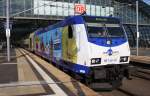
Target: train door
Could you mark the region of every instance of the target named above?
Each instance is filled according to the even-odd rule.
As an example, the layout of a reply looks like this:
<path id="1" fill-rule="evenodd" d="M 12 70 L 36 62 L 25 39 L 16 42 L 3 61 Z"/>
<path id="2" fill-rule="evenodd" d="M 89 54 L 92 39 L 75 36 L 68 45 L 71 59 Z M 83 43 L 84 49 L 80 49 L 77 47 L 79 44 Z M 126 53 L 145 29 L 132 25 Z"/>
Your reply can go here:
<path id="1" fill-rule="evenodd" d="M 29 49 L 32 50 L 32 38 L 30 38 L 29 41 Z"/>

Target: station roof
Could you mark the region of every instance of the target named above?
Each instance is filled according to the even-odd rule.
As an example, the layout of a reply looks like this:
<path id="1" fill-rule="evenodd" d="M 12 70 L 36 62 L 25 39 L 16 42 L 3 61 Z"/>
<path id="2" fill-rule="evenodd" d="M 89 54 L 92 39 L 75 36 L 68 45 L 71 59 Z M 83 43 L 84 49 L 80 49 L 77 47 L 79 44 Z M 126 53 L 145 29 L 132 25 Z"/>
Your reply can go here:
<path id="1" fill-rule="evenodd" d="M 145 16 L 146 14 L 149 18 L 150 16 L 150 5 L 148 4 L 142 0 L 138 0 L 139 2 L 139 10 L 141 10 L 144 14 L 145 12 Z M 122 3 L 127 3 L 135 5 L 133 6 L 134 8 L 137 0 L 114 0 L 119 2 Z"/>
<path id="2" fill-rule="evenodd" d="M 46 25 L 52 24 L 58 21 L 59 20 L 53 21 L 55 20 L 41 20 L 35 19 L 35 18 L 30 20 L 30 19 L 15 18 L 14 20 L 10 20 L 13 22 L 12 29 L 14 29 L 10 32 L 12 33 L 11 38 L 14 39 L 18 39 L 23 38 L 20 36 L 25 36 L 26 34 L 34 31 L 38 28 L 48 26 Z M 150 17 L 150 5 L 149 5 L 142 0 L 138 0 L 139 2 L 139 10 L 143 12 L 146 16 Z M 3 19 L 0 19 L 0 41 L 6 39 L 5 35 L 5 31 L 3 27 L 4 24 L 2 23 L 5 22 L 5 18 L 1 18 Z M 136 0 L 114 0 L 121 3 L 125 3 L 135 5 L 133 6 L 135 9 Z"/>

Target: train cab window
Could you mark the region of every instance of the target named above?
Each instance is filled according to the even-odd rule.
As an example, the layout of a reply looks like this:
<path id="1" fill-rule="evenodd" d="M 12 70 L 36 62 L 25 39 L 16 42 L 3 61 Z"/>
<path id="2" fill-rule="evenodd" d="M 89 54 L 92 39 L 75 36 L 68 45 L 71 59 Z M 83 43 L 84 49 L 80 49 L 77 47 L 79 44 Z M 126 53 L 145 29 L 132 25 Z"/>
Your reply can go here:
<path id="1" fill-rule="evenodd" d="M 68 38 L 71 38 L 69 39 L 73 38 L 73 31 L 71 26 L 68 26 Z"/>

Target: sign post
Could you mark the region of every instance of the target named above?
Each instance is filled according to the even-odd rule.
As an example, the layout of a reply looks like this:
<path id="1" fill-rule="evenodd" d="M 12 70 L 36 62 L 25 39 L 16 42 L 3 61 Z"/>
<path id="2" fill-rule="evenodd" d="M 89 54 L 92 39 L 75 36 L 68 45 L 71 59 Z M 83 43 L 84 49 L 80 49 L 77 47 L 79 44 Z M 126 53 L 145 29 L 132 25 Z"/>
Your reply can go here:
<path id="1" fill-rule="evenodd" d="M 6 31 L 7 45 L 7 59 L 9 63 L 10 60 L 10 34 L 9 21 L 9 0 L 6 0 Z"/>

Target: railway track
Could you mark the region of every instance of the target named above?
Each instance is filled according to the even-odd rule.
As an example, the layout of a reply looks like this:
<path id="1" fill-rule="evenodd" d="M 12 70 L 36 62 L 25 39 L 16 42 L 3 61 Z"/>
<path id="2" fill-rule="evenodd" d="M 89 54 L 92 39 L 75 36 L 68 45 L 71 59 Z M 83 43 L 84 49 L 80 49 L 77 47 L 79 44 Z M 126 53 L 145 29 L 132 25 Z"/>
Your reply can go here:
<path id="1" fill-rule="evenodd" d="M 136 77 L 143 79 L 150 81 L 150 78 L 140 75 L 136 74 L 132 74 L 131 76 Z"/>
<path id="2" fill-rule="evenodd" d="M 116 90 L 122 93 L 127 96 L 136 96 L 138 95 L 134 94 L 133 93 L 121 88 L 117 88 Z"/>
<path id="3" fill-rule="evenodd" d="M 137 70 L 137 71 L 145 74 L 150 75 L 150 70 Z"/>
<path id="4" fill-rule="evenodd" d="M 150 70 L 137 67 L 133 67 L 134 69 L 133 70 L 135 71 L 131 72 L 131 76 L 143 79 L 150 81 Z"/>
<path id="5" fill-rule="evenodd" d="M 149 83 L 150 85 L 150 70 L 146 68 L 146 69 L 139 67 L 134 66 L 130 66 L 130 68 L 131 72 L 130 72 L 132 80 L 130 80 L 124 79 L 123 85 L 121 87 L 111 91 L 102 91 L 98 93 L 103 94 L 105 94 L 102 96 L 150 96 L 150 93 L 148 89 L 150 88 Z"/>
<path id="6" fill-rule="evenodd" d="M 129 88 L 129 89 L 122 87 L 116 89 L 112 91 L 107 92 L 109 91 L 105 92 L 107 91 L 97 91 L 98 93 L 103 94 L 105 94 L 102 96 L 143 96 L 145 95 L 140 95 L 137 93 L 135 93 L 137 92 L 132 90 L 132 89 L 136 88 L 134 89 L 137 90 L 135 89 L 139 87 L 135 87 L 134 86 L 133 84 L 133 88 Z M 144 69 L 137 67 L 134 66 L 133 68 L 134 70 L 132 74 L 131 75 L 133 80 L 135 80 L 135 78 L 141 78 L 138 80 L 142 80 L 138 82 L 140 82 L 144 80 L 145 81 L 146 79 L 146 82 L 149 82 L 150 80 L 149 76 L 150 78 L 150 70 Z M 129 81 L 125 80 L 128 82 L 132 81 L 133 82 L 132 80 L 127 80 Z M 123 86 L 125 85 L 127 84 L 123 84 Z M 149 94 L 148 96 L 150 96 Z"/>
<path id="7" fill-rule="evenodd" d="M 98 92 L 104 96 L 139 96 L 127 90 L 120 88 L 118 88 L 112 91 L 100 91 Z"/>

